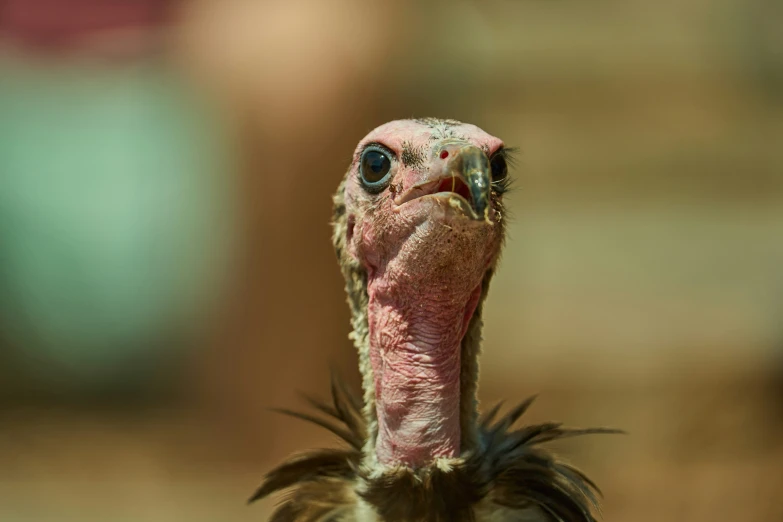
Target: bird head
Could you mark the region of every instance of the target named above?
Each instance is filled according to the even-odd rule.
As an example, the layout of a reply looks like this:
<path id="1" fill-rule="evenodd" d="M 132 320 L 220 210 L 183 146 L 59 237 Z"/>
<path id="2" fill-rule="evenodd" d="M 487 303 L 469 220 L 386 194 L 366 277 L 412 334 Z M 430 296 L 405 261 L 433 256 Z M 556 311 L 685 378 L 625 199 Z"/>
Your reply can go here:
<path id="1" fill-rule="evenodd" d="M 358 349 L 364 381 L 365 412 L 370 430 L 365 450 L 371 465 L 421 467 L 440 459 L 456 458 L 475 445 L 477 357 L 481 326 L 480 309 L 504 239 L 505 214 L 502 197 L 508 182 L 507 151 L 502 141 L 471 124 L 431 118 L 390 122 L 373 130 L 357 145 L 348 171 L 335 196 L 334 244 L 345 275 L 354 328 L 352 336 Z"/>
<path id="2" fill-rule="evenodd" d="M 559 423 L 546 423 L 513 430 L 513 425 L 532 403 L 529 398 L 496 420 L 499 404 L 478 420 L 476 393 L 478 374 L 477 358 L 481 339 L 481 311 L 504 239 L 505 215 L 502 196 L 508 184 L 507 151 L 502 141 L 473 126 L 450 120 L 429 119 L 393 121 L 375 129 L 359 142 L 348 170 L 334 197 L 333 243 L 344 274 L 363 383 L 364 404 L 333 380 L 331 405 L 312 400 L 312 404 L 337 424 L 306 414 L 284 411 L 327 428 L 350 445 L 346 450 L 324 450 L 291 459 L 268 474 L 253 500 L 290 487 L 297 488 L 273 515 L 273 520 L 290 522 L 345 519 L 396 522 L 503 520 L 596 522 L 598 488 L 584 474 L 538 448 L 541 443 L 575 435 L 617 432 L 604 429 L 567 429 Z"/>
<path id="3" fill-rule="evenodd" d="M 372 275 L 381 270 L 403 271 L 414 279 L 446 262 L 456 262 L 458 270 L 450 276 L 450 281 L 474 285 L 494 262 L 500 249 L 503 218 L 501 195 L 508 177 L 503 142 L 472 125 L 426 120 L 393 121 L 376 129 L 359 143 L 343 187 L 347 213 L 346 244 L 349 254 Z M 474 277 L 459 277 L 469 272 Z"/>

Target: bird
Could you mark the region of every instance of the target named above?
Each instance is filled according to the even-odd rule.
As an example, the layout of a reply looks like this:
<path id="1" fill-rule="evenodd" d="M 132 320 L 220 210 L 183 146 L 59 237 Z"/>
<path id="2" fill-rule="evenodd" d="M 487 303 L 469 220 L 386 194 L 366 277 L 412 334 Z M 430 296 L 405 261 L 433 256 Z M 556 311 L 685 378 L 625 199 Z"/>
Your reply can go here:
<path id="1" fill-rule="evenodd" d="M 346 447 L 314 450 L 295 455 L 268 472 L 249 502 L 284 492 L 269 522 L 596 522 L 600 515 L 600 489 L 583 472 L 544 449 L 542 443 L 573 436 L 620 431 L 606 428 L 573 429 L 556 422 L 515 427 L 536 397 L 528 398 L 502 415 L 500 403 L 479 416 L 477 388 L 483 305 L 503 247 L 508 219 L 503 197 L 510 185 L 509 169 L 514 149 L 479 127 L 451 119 L 423 118 L 392 121 L 373 129 L 356 147 L 349 167 L 333 198 L 332 242 L 344 279 L 353 330 L 349 336 L 357 349 L 363 392 L 357 395 L 337 375 L 332 376 L 330 403 L 306 396 L 315 413 L 277 410 L 316 424 L 338 436 Z"/>

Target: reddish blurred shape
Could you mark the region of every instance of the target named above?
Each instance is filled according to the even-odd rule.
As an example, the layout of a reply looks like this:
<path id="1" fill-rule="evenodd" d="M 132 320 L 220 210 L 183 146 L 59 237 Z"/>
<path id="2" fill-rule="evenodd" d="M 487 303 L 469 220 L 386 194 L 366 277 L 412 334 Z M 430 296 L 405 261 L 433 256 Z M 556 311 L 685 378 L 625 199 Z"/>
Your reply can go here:
<path id="1" fill-rule="evenodd" d="M 119 32 L 148 33 L 166 23 L 169 19 L 174 0 L 0 0 L 0 34 L 3 38 L 29 50 L 52 52 L 74 50 L 84 45 L 88 41 L 94 43 L 94 37 Z"/>

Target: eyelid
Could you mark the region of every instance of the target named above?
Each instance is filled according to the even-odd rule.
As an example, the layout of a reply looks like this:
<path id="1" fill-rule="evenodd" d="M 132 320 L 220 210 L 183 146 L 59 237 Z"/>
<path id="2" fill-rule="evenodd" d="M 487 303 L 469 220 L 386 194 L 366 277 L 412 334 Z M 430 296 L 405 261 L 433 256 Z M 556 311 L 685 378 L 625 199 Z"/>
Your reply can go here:
<path id="1" fill-rule="evenodd" d="M 359 154 L 358 159 L 360 159 L 365 154 L 367 150 L 372 149 L 378 150 L 388 155 L 391 160 L 396 161 L 397 157 L 396 153 L 388 147 L 380 143 L 375 142 L 371 142 L 364 146 Z"/>
<path id="2" fill-rule="evenodd" d="M 504 145 L 502 145 L 488 155 L 489 159 L 491 159 L 499 155 L 506 156 L 507 151 Z"/>
<path id="3" fill-rule="evenodd" d="M 491 159 L 497 155 L 501 153 L 506 160 L 511 166 L 514 162 L 517 154 L 519 150 L 518 147 L 510 147 L 502 145 L 496 150 L 490 154 L 489 158 Z"/>

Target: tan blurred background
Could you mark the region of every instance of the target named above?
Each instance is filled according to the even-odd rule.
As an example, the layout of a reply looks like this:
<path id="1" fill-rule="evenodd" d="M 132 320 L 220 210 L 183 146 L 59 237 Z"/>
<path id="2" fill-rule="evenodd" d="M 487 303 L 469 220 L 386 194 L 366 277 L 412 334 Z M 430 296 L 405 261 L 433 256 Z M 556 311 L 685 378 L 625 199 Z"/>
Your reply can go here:
<path id="1" fill-rule="evenodd" d="M 374 126 L 394 118 L 432 115 L 469 121 L 519 147 L 510 240 L 487 307 L 480 393 L 485 401 L 541 394 L 529 420 L 555 419 L 578 425 L 608 425 L 627 429 L 629 436 L 575 440 L 558 448 L 604 487 L 606 521 L 783 521 L 783 94 L 783 7 L 775 0 L 552 1 L 530 0 L 445 2 L 198 0 L 0 0 L 0 521 L 262 521 L 274 504 L 243 505 L 268 468 L 291 451 L 336 443 L 327 433 L 268 412 L 270 406 L 299 406 L 297 391 L 326 395 L 330 364 L 357 383 L 342 283 L 329 243 L 330 198 L 359 139 Z"/>

